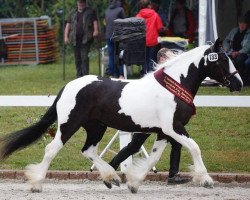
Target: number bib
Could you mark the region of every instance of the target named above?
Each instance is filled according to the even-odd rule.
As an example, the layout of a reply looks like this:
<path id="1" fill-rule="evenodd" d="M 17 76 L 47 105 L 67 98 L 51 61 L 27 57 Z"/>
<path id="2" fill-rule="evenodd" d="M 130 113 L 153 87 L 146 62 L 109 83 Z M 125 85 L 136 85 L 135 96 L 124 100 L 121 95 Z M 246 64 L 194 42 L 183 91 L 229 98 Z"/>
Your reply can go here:
<path id="1" fill-rule="evenodd" d="M 216 53 L 212 53 L 208 54 L 208 61 L 213 62 L 217 61 L 218 59 L 218 54 Z"/>

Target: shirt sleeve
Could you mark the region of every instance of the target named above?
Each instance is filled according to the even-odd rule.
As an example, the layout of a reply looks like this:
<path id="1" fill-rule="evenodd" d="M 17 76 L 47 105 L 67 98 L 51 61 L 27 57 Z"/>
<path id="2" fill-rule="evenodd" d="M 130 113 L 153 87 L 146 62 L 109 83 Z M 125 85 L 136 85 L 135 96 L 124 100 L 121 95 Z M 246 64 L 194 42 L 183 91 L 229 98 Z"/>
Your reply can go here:
<path id="1" fill-rule="evenodd" d="M 97 18 L 97 14 L 95 10 L 93 10 L 92 15 L 92 19 L 93 21 L 97 21 L 98 19 Z"/>
<path id="2" fill-rule="evenodd" d="M 68 16 L 67 19 L 67 23 L 71 23 L 71 16 L 74 11 L 71 11 Z"/>
<path id="3" fill-rule="evenodd" d="M 161 19 L 159 15 L 157 13 L 157 29 L 158 31 L 163 28 L 163 24 Z"/>
<path id="4" fill-rule="evenodd" d="M 230 49 L 231 42 L 233 39 L 233 37 L 236 32 L 235 33 L 235 28 L 231 30 L 226 37 L 223 42 L 223 47 L 225 51 L 229 51 Z"/>
<path id="5" fill-rule="evenodd" d="M 242 42 L 242 49 L 238 51 L 241 53 L 250 54 L 250 31 L 247 32 L 249 33 L 246 33 L 244 38 Z"/>

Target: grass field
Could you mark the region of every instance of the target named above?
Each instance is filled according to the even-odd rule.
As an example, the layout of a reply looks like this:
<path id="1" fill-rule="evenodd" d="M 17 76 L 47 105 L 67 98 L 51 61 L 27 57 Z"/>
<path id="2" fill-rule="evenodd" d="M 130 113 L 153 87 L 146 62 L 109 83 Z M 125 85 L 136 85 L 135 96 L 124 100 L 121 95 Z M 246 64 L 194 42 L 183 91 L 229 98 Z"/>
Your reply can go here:
<path id="1" fill-rule="evenodd" d="M 250 108 L 197 108 L 197 113 L 186 127 L 189 133 L 200 146 L 205 164 L 210 172 L 246 172 L 250 173 Z M 0 95 L 56 95 L 60 88 L 64 86 L 66 83 L 75 78 L 75 68 L 72 59 L 68 59 L 66 65 L 66 80 L 62 80 L 62 64 L 58 63 L 34 66 L 10 66 L 0 67 Z M 73 170 L 88 170 L 92 164 L 89 161 L 81 156 L 80 151 L 83 145 L 85 138 L 84 131 L 80 129 L 66 145 L 53 162 L 50 169 Z M 0 135 L 2 135 L 20 129 L 29 125 L 31 121 L 35 121 L 45 112 L 46 108 L 41 107 L 37 108 L 33 107 L 0 107 Z M 46 136 L 37 143 L 19 152 L 14 154 L 4 162 L 0 162 L 0 169 L 23 169 L 27 164 L 39 162 L 42 158 L 45 146 L 52 139 Z M 232 95 L 227 89 L 218 87 L 201 87 L 198 93 L 200 95 Z M 169 166 L 169 155 L 170 145 L 168 145 L 160 161 L 156 166 L 159 171 L 166 171 Z M 189 153 L 183 148 L 181 162 L 181 171 L 188 171 L 187 166 L 192 163 Z M 116 130 L 108 129 L 100 145 L 100 151 L 104 148 L 114 134 Z M 94 55 L 91 59 L 91 74 L 98 74 L 97 60 Z M 152 135 L 144 145 L 149 152 L 156 135 Z M 242 92 L 235 95 L 250 95 L 250 87 L 245 87 Z M 110 152 L 105 155 L 104 159 L 110 161 L 113 156 Z M 119 145 L 118 140 L 112 148 L 117 151 Z M 134 67 L 135 77 L 139 70 L 138 67 Z"/>

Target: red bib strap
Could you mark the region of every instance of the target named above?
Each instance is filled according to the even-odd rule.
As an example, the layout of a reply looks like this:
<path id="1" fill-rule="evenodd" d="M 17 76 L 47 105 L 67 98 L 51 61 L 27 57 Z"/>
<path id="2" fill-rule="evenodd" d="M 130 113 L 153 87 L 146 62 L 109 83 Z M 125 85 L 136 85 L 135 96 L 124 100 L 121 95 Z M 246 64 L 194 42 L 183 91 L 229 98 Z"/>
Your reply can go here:
<path id="1" fill-rule="evenodd" d="M 163 72 L 164 68 L 162 68 L 154 73 L 154 76 L 157 81 L 165 88 L 181 100 L 188 104 L 189 105 L 193 108 L 193 116 L 196 112 L 195 105 L 193 104 L 193 100 L 194 98 L 190 91 L 183 86 L 168 75 Z"/>

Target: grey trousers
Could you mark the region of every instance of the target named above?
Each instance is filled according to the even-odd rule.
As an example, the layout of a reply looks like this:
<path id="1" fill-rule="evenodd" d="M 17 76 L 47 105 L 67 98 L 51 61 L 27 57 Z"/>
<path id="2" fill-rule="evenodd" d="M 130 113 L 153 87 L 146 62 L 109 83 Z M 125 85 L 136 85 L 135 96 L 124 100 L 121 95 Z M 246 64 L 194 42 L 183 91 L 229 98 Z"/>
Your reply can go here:
<path id="1" fill-rule="evenodd" d="M 76 65 L 76 77 L 78 78 L 89 74 L 89 55 L 91 43 L 89 42 L 85 44 L 78 44 L 75 46 L 74 47 L 75 67 Z"/>

